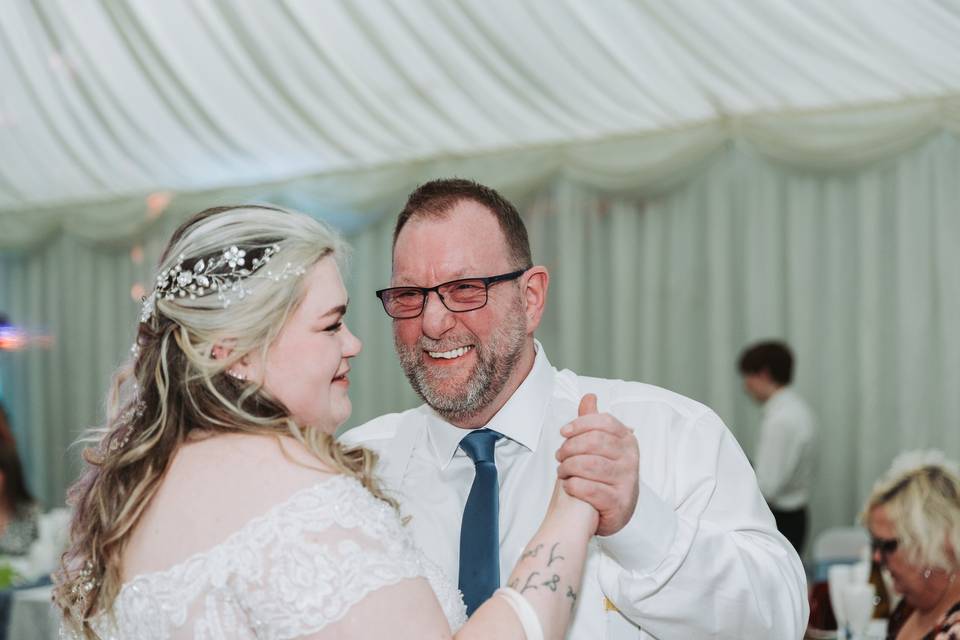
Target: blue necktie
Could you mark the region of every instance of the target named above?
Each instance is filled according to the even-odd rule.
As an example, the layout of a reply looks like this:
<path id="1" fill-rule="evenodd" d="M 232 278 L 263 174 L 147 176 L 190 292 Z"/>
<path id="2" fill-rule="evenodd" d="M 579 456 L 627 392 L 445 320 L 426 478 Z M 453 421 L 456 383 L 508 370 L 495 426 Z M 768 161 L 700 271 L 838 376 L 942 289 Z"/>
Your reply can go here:
<path id="1" fill-rule="evenodd" d="M 499 566 L 498 483 L 494 454 L 495 443 L 503 435 L 487 429 L 472 431 L 460 441 L 460 447 L 475 464 L 475 477 L 464 509 L 460 538 L 459 588 L 463 594 L 468 616 L 472 613 L 489 598 L 500 585 Z"/>

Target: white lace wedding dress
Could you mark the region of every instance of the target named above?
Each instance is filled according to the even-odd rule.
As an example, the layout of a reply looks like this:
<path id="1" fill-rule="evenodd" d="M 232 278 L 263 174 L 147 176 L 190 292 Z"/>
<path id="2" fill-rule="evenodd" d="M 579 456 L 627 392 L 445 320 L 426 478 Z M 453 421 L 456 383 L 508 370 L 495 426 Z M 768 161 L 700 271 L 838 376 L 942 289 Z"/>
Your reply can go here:
<path id="1" fill-rule="evenodd" d="M 92 624 L 102 639 L 170 640 L 289 639 L 307 636 L 318 639 L 337 638 L 336 625 L 356 603 L 407 578 L 427 578 L 454 632 L 467 620 L 458 589 L 415 547 L 393 508 L 372 496 L 356 479 L 336 476 L 298 492 L 263 515 L 253 519 L 220 544 L 161 572 L 141 575 L 124 584 L 110 612 L 99 613 Z M 73 637 L 62 631 L 61 637 Z"/>

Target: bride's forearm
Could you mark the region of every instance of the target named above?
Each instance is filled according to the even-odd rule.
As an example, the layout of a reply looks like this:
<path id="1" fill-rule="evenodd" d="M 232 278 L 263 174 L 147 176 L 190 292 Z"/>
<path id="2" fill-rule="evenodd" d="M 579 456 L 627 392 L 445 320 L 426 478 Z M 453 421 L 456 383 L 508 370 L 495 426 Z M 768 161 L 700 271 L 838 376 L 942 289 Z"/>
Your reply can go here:
<path id="1" fill-rule="evenodd" d="M 522 554 L 508 580 L 507 585 L 521 595 L 531 606 L 542 628 L 544 640 L 558 640 L 563 638 L 580 593 L 582 574 L 588 543 L 596 528 L 596 516 L 591 507 L 564 495 L 555 497 L 547 517 Z M 503 593 L 493 597 L 480 607 L 456 636 L 457 640 L 495 637 L 521 640 L 526 637 L 517 614 Z"/>
<path id="2" fill-rule="evenodd" d="M 516 591 L 528 601 L 536 612 L 543 630 L 544 638 L 549 640 L 563 638 L 571 615 L 576 605 L 580 592 L 587 545 L 591 533 L 582 528 L 578 531 L 575 527 L 562 527 L 563 523 L 548 520 L 526 548 L 509 579 L 508 586 Z"/>

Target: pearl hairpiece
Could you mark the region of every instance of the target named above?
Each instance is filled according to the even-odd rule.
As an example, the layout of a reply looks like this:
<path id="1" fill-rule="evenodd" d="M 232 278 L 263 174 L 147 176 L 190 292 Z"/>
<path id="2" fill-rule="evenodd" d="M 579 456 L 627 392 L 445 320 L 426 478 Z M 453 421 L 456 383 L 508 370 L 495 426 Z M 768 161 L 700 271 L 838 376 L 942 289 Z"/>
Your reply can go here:
<path id="1" fill-rule="evenodd" d="M 144 300 L 140 320 L 147 323 L 155 312 L 157 299 L 173 300 L 179 298 L 193 299 L 214 293 L 225 308 L 229 307 L 234 298 L 243 299 L 252 292 L 243 282 L 256 278 L 268 279 L 275 282 L 305 273 L 304 267 L 295 267 L 289 262 L 278 272 L 267 270 L 261 274 L 256 273 L 266 266 L 280 249 L 277 243 L 261 249 L 243 249 L 233 245 L 210 257 L 197 260 L 190 268 L 184 268 L 185 256 L 181 253 L 175 265 L 158 273 L 155 290 Z M 253 252 L 259 250 L 261 255 L 254 257 L 248 256 L 248 251 Z"/>
<path id="2" fill-rule="evenodd" d="M 75 606 L 80 613 L 85 613 L 88 595 L 93 589 L 99 585 L 100 581 L 94 573 L 94 567 L 91 561 L 87 560 L 80 571 L 78 577 L 74 579 L 71 589 L 71 593 L 76 599 Z"/>
<path id="3" fill-rule="evenodd" d="M 143 299 L 140 321 L 146 324 L 155 316 L 157 301 L 184 298 L 195 299 L 214 293 L 224 308 L 228 308 L 234 299 L 243 299 L 253 292 L 245 283 L 253 279 L 265 279 L 276 282 L 304 274 L 306 268 L 293 266 L 289 261 L 278 271 L 264 268 L 280 250 L 279 244 L 243 248 L 233 245 L 215 254 L 197 259 L 188 268 L 186 256 L 181 253 L 173 266 L 161 271 L 156 278 L 156 285 L 151 294 Z M 129 442 L 133 430 L 132 423 L 144 413 L 146 405 L 142 399 L 139 386 L 133 382 L 133 399 L 113 423 L 124 426 L 123 434 L 114 436 L 107 446 L 108 452 L 113 453 L 124 449 Z M 131 358 L 136 361 L 140 353 L 139 341 L 131 346 Z M 240 380 L 244 380 L 245 376 L 236 376 Z"/>

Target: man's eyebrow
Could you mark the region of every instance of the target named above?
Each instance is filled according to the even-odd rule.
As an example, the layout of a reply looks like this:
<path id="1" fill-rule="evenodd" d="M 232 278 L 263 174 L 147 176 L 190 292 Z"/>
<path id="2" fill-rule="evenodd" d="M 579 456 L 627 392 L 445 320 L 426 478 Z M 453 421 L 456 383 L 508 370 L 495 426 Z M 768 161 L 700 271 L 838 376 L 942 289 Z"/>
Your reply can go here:
<path id="1" fill-rule="evenodd" d="M 462 269 L 454 272 L 446 279 L 435 284 L 440 284 L 473 277 L 478 277 L 473 275 L 477 271 L 474 269 Z M 421 287 L 422 285 L 418 283 L 412 282 L 410 278 L 400 278 L 390 287 Z"/>

